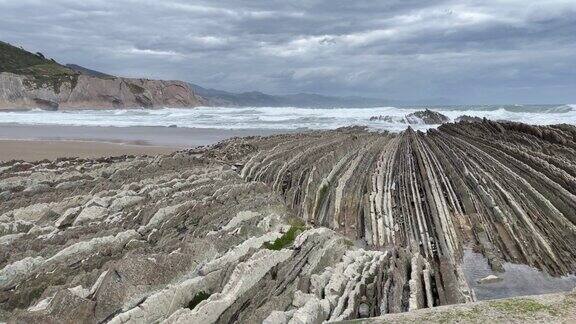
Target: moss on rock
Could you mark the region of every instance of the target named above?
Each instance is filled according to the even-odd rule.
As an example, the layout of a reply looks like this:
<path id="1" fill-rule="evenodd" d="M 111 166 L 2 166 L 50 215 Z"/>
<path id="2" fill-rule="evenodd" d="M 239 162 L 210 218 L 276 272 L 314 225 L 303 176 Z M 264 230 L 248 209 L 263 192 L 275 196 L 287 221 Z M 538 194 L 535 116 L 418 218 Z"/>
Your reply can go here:
<path id="1" fill-rule="evenodd" d="M 294 241 L 297 235 L 304 230 L 304 226 L 300 225 L 292 225 L 288 231 L 279 238 L 275 240 L 275 241 L 271 243 L 270 242 L 266 242 L 262 245 L 266 248 L 270 250 L 280 250 L 291 245 Z"/>

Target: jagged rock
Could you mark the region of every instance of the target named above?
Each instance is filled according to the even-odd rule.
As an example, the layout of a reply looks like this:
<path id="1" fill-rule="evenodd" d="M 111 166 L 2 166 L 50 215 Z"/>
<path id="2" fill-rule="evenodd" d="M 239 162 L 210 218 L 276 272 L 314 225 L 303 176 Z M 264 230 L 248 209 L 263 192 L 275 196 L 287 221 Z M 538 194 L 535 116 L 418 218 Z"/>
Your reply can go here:
<path id="1" fill-rule="evenodd" d="M 478 117 L 474 116 L 463 115 L 458 117 L 453 121 L 458 122 L 468 122 L 472 123 L 473 122 L 477 122 L 479 123 L 483 121 L 483 118 Z"/>
<path id="2" fill-rule="evenodd" d="M 80 213 L 82 209 L 81 207 L 74 207 L 76 208 L 71 208 L 69 209 L 65 212 L 56 220 L 55 225 L 58 228 L 62 228 L 66 226 L 71 225 L 75 219 Z"/>
<path id="3" fill-rule="evenodd" d="M 27 257 L 23 259 L 15 262 L 4 267 L 0 272 L 0 289 L 5 290 L 13 288 L 18 282 L 22 280 L 22 277 L 31 272 L 35 269 L 38 265 L 43 263 L 44 259 L 43 257 Z"/>
<path id="4" fill-rule="evenodd" d="M 451 120 L 448 117 L 432 110 L 427 109 L 423 111 L 419 111 L 406 115 L 406 119 L 409 124 L 418 124 L 423 123 L 428 125 L 433 124 L 442 124 Z"/>
<path id="5" fill-rule="evenodd" d="M 305 305 L 297 310 L 293 315 L 289 322 L 290 324 L 309 323 L 311 324 L 322 323 L 327 319 L 329 314 L 330 308 L 329 302 L 326 300 L 320 300 L 314 297 L 309 300 Z"/>
<path id="6" fill-rule="evenodd" d="M 148 241 L 132 239 L 134 240 L 130 240 L 126 245 L 126 249 L 131 250 L 131 249 L 135 249 L 148 246 L 147 245 L 147 242 Z"/>
<path id="7" fill-rule="evenodd" d="M 73 223 L 74 226 L 82 224 L 100 220 L 104 218 L 108 215 L 108 211 L 106 208 L 98 206 L 92 206 L 81 209 L 82 210 L 76 218 Z"/>
<path id="8" fill-rule="evenodd" d="M 475 123 L 446 124 L 425 133 L 408 130 L 400 134 L 378 133 L 355 127 L 306 133 L 231 139 L 214 146 L 155 157 L 113 157 L 94 160 L 66 159 L 31 163 L 7 162 L 1 165 L 0 192 L 10 192 L 10 199 L 0 204 L 0 320 L 20 322 L 57 322 L 61 321 L 135 323 L 191 321 L 256 323 L 261 322 L 314 322 L 347 320 L 473 301 L 476 297 L 463 273 L 461 264 L 465 246 L 483 254 L 494 271 L 502 270 L 505 262 L 524 263 L 556 276 L 570 274 L 576 266 L 576 129 L 572 126 L 534 126 L 485 120 Z M 23 193 L 32 184 L 47 184 L 55 190 Z"/>
<path id="9" fill-rule="evenodd" d="M 50 204 L 44 203 L 39 203 L 41 204 L 36 204 L 25 207 L 20 208 L 13 211 L 13 216 L 14 220 L 27 221 L 38 221 L 42 219 L 51 218 L 57 217 L 57 215 L 52 209 Z"/>
<path id="10" fill-rule="evenodd" d="M 390 123 L 403 123 L 407 124 L 408 122 L 405 117 L 399 117 L 384 115 L 380 115 L 376 116 L 372 116 L 368 119 L 371 121 L 382 121 Z"/>
<path id="11" fill-rule="evenodd" d="M 109 210 L 112 212 L 117 212 L 135 205 L 143 201 L 144 199 L 143 197 L 137 196 L 124 196 L 114 200 L 110 205 Z"/>
<path id="12" fill-rule="evenodd" d="M 216 322 L 222 313 L 233 304 L 236 299 L 258 283 L 259 280 L 273 267 L 279 263 L 287 260 L 293 253 L 288 250 L 275 251 L 265 250 L 260 250 L 253 255 L 248 261 L 238 264 L 231 275 L 229 280 L 222 289 L 222 292 L 211 295 L 206 301 L 200 303 L 197 308 L 190 310 L 181 309 L 173 314 L 167 319 L 167 323 L 193 322 L 202 323 L 212 323 Z"/>
<path id="13" fill-rule="evenodd" d="M 286 312 L 278 311 L 274 311 L 261 323 L 264 324 L 287 324 L 289 319 L 285 313 Z"/>
<path id="14" fill-rule="evenodd" d="M 374 116 L 370 117 L 369 121 L 382 121 L 390 123 L 418 124 L 422 124 L 433 125 L 441 124 L 451 121 L 448 117 L 432 110 L 427 109 L 423 111 L 419 111 L 405 115 L 404 117 L 390 116 L 384 115 Z"/>
<path id="15" fill-rule="evenodd" d="M 314 298 L 314 295 L 310 294 L 306 294 L 299 290 L 297 290 L 294 295 L 294 298 L 292 302 L 292 305 L 297 308 L 303 307 L 311 298 Z"/>

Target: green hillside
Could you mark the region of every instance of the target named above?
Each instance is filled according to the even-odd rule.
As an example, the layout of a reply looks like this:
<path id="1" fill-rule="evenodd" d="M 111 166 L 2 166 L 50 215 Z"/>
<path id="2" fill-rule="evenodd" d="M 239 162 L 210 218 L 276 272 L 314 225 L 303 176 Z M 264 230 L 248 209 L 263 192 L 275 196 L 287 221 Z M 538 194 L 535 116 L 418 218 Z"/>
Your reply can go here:
<path id="1" fill-rule="evenodd" d="M 66 82 L 70 83 L 73 89 L 76 85 L 78 77 L 78 73 L 64 66 L 59 64 L 53 60 L 45 58 L 41 53 L 34 54 L 4 42 L 0 42 L 0 72 L 8 72 L 20 75 L 29 76 L 26 80 L 27 85 L 33 88 L 50 87 L 59 92 L 61 85 Z"/>

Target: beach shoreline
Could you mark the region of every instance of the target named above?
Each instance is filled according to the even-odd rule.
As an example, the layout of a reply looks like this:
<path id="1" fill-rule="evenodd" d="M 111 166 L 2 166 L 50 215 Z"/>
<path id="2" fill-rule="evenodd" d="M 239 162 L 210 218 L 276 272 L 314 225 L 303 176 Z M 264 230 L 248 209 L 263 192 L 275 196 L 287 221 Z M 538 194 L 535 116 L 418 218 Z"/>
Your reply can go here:
<path id="1" fill-rule="evenodd" d="M 153 126 L 118 127 L 86 126 L 34 125 L 8 124 L 0 124 L 0 161 L 19 160 L 32 161 L 62 157 L 72 157 L 93 158 L 122 155 L 152 155 L 169 153 L 183 149 L 214 144 L 228 138 L 251 136 L 263 136 L 291 132 L 287 130 L 271 130 L 259 129 L 229 130 L 202 128 L 177 128 Z"/>
<path id="2" fill-rule="evenodd" d="M 174 147 L 146 145 L 137 145 L 122 143 L 118 143 L 91 141 L 57 140 L 4 140 L 0 139 L 0 162 L 15 160 L 23 160 L 29 162 L 44 160 L 46 159 L 51 160 L 59 158 L 68 158 L 72 157 L 85 158 L 97 158 L 110 156 L 133 155 L 154 155 L 171 153 L 179 149 Z"/>

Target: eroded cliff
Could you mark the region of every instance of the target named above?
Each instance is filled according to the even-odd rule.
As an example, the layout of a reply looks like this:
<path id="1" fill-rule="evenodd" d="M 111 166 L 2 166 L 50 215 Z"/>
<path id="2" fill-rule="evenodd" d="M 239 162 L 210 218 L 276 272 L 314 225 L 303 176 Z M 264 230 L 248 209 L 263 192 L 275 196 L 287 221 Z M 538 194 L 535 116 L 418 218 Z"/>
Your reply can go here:
<path id="1" fill-rule="evenodd" d="M 195 94 L 187 83 L 179 81 L 167 81 L 124 78 L 85 72 L 91 70 L 83 69 L 75 70 L 46 58 L 40 53 L 34 54 L 0 41 L 0 109 L 23 109 L 38 108 L 54 110 L 59 109 L 107 108 L 162 107 L 193 107 L 201 105 L 205 102 L 203 98 Z"/>
<path id="2" fill-rule="evenodd" d="M 10 73 L 0 73 L 0 109 L 38 108 L 49 109 L 78 109 L 89 108 L 93 109 L 118 108 L 130 108 L 143 107 L 147 108 L 164 107 L 195 107 L 203 104 L 203 99 L 195 94 L 186 82 L 176 81 L 166 81 L 142 79 L 114 78 L 101 78 L 82 75 L 75 76 L 75 80 L 62 82 L 56 90 L 53 85 L 45 84 L 37 84 L 30 81 L 29 77 Z"/>

